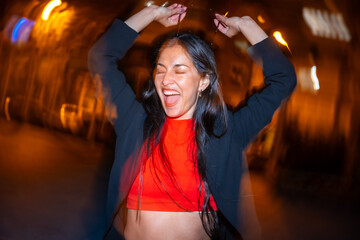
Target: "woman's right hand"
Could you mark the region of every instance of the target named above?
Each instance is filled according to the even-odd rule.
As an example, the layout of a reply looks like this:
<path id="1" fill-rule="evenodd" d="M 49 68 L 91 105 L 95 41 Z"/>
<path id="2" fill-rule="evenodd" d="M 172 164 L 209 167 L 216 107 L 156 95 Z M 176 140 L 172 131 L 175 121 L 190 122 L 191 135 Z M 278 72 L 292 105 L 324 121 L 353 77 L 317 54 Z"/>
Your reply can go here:
<path id="1" fill-rule="evenodd" d="M 148 7 L 146 7 L 142 10 L 129 18 L 125 22 L 127 25 L 136 31 L 139 32 L 151 23 L 151 22 L 156 21 L 160 23 L 166 27 L 171 26 L 178 24 L 180 16 L 180 22 L 185 18 L 186 12 L 187 7 L 183 5 L 175 3 L 168 7 L 162 7 L 155 5 L 151 5 Z"/>
<path id="2" fill-rule="evenodd" d="M 181 21 L 185 18 L 187 7 L 183 5 L 175 3 L 168 7 L 160 7 L 153 5 L 149 7 L 155 7 L 155 19 L 153 20 L 157 21 L 166 27 L 172 26 L 178 24 L 179 20 L 179 16 Z"/>

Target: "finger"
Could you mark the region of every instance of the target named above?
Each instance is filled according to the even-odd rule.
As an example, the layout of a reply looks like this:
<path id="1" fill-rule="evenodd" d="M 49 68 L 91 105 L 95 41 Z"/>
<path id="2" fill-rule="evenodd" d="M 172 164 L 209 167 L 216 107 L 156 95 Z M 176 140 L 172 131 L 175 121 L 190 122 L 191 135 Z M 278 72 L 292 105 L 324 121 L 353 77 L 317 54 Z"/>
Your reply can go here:
<path id="1" fill-rule="evenodd" d="M 171 15 L 182 14 L 180 13 L 186 12 L 187 9 L 188 8 L 182 5 L 179 5 L 179 6 L 171 10 Z"/>
<path id="2" fill-rule="evenodd" d="M 179 21 L 179 15 L 180 17 L 180 21 L 181 21 L 185 18 L 186 14 L 186 12 L 183 13 L 174 15 L 169 18 L 169 23 L 170 21 L 172 25 L 177 24 Z"/>
<path id="3" fill-rule="evenodd" d="M 181 21 L 185 18 L 186 14 L 186 12 L 185 12 L 181 14 L 180 21 Z"/>
<path id="4" fill-rule="evenodd" d="M 228 34 L 227 33 L 229 29 L 229 27 L 225 27 L 220 24 L 218 28 L 218 30 L 224 34 Z"/>
<path id="5" fill-rule="evenodd" d="M 214 18 L 214 22 L 217 27 L 217 29 L 221 32 L 226 35 L 228 30 L 229 30 L 229 27 L 228 27 L 224 25 L 220 22 L 220 23 L 219 25 L 219 20 L 215 19 Z"/>
<path id="6" fill-rule="evenodd" d="M 185 11 L 186 13 L 187 8 L 185 7 L 181 8 L 178 8 L 171 10 L 170 15 L 171 18 L 175 16 L 176 18 L 176 16 L 178 17 L 179 15 L 184 13 Z"/>
<path id="7" fill-rule="evenodd" d="M 216 19 L 214 19 L 214 22 L 217 28 L 221 28 L 220 27 L 224 28 L 228 28 L 228 26 L 222 22 Z"/>
<path id="8" fill-rule="evenodd" d="M 222 15 L 216 13 L 215 15 L 216 19 L 220 21 L 220 22 L 225 24 L 225 26 L 228 18 Z"/>
<path id="9" fill-rule="evenodd" d="M 172 10 L 176 8 L 179 4 L 175 3 L 167 7 L 169 10 Z"/>
<path id="10" fill-rule="evenodd" d="M 177 23 L 179 19 L 179 15 L 177 14 L 178 15 L 174 15 L 168 18 L 169 22 L 173 25 L 173 24 L 177 24 Z"/>

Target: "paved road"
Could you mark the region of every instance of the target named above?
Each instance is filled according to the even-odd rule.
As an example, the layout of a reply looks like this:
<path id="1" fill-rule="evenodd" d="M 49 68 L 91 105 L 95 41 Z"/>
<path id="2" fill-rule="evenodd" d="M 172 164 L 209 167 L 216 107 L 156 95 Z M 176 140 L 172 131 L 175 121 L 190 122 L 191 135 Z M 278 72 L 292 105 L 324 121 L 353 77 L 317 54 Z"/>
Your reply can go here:
<path id="1" fill-rule="evenodd" d="M 73 136 L 53 130 L 50 130 L 35 126 L 13 122 L 9 123 L 0 118 L 0 239 L 18 240 L 25 239 L 63 240 L 68 239 L 99 239 L 102 231 L 102 222 L 104 218 L 106 189 L 112 158 L 110 150 L 99 144 L 95 144 Z"/>
<path id="2" fill-rule="evenodd" d="M 102 225 L 104 219 L 106 188 L 109 173 L 113 157 L 111 148 L 107 147 L 102 144 L 94 143 L 57 131 L 31 125 L 14 122 L 8 122 L 0 117 L 0 239 L 9 240 L 40 239 L 53 240 L 63 239 L 76 240 L 96 240 L 101 239 Z M 343 239 L 347 240 L 358 239 L 360 224 L 359 214 L 352 209 L 322 202 L 289 199 L 274 193 L 264 177 L 257 173 L 252 173 L 251 177 L 255 198 L 255 202 L 263 232 L 264 240 L 332 240 Z"/>
<path id="3" fill-rule="evenodd" d="M 258 216 L 262 229 L 264 240 L 353 240 L 360 239 L 360 214 L 359 207 L 351 206 L 347 205 L 342 202 L 324 198 L 314 198 L 302 196 L 290 196 L 276 193 L 261 174 L 252 172 L 251 176 L 251 180 L 254 193 L 254 198 Z"/>

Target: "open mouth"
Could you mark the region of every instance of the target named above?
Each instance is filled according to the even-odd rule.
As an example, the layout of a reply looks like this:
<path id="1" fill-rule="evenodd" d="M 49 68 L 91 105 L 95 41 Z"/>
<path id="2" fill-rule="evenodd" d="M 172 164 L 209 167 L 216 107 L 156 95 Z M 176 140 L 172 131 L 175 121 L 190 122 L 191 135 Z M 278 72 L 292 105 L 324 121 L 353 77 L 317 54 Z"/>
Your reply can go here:
<path id="1" fill-rule="evenodd" d="M 171 107 L 175 105 L 179 101 L 180 97 L 180 93 L 174 90 L 165 90 L 164 88 L 163 92 L 165 105 L 168 107 Z"/>

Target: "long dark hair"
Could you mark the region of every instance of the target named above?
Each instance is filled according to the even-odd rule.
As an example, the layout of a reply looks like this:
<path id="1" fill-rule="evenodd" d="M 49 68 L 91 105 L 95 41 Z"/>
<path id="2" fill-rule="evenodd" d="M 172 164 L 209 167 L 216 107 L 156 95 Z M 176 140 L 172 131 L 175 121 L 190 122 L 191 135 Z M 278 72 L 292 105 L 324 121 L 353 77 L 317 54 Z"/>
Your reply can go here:
<path id="1" fill-rule="evenodd" d="M 171 36 L 164 39 L 158 46 L 153 57 L 152 74 L 155 68 L 157 59 L 160 54 L 162 49 L 177 44 L 183 47 L 192 59 L 194 65 L 201 76 L 207 76 L 210 82 L 208 87 L 203 91 L 198 99 L 193 118 L 194 122 L 196 149 L 196 156 L 194 156 L 194 163 L 197 163 L 198 171 L 201 182 L 198 193 L 199 201 L 201 189 L 204 189 L 204 200 L 201 204 L 202 208 L 200 215 L 205 230 L 210 237 L 216 235 L 218 224 L 218 218 L 216 213 L 209 203 L 211 194 L 206 175 L 206 166 L 205 147 L 210 136 L 219 137 L 224 134 L 227 128 L 227 116 L 226 107 L 222 97 L 216 63 L 214 53 L 206 42 L 196 35 L 187 33 L 179 36 Z M 144 140 L 147 144 L 147 151 L 149 154 L 155 145 L 150 144 L 162 139 L 160 137 L 162 126 L 166 119 L 166 115 L 163 109 L 153 81 L 153 73 L 149 79 L 147 88 L 143 91 L 143 105 L 147 113 L 147 117 L 144 124 Z M 167 161 L 166 154 L 161 151 L 163 166 L 167 169 L 172 180 L 173 178 L 173 173 L 171 169 L 171 164 Z M 216 120 L 222 124 L 222 131 L 215 133 L 214 128 Z"/>

